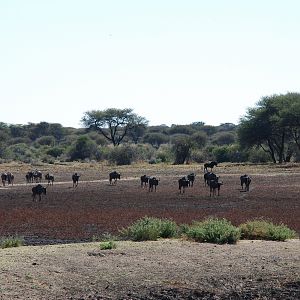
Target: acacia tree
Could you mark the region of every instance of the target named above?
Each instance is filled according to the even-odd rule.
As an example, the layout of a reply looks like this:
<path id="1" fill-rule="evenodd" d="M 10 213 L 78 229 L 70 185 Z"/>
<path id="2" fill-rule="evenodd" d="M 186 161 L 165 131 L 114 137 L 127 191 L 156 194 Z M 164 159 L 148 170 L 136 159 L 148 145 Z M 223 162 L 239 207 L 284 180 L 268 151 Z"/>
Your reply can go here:
<path id="1" fill-rule="evenodd" d="M 274 163 L 278 162 L 281 163 L 290 159 L 293 144 L 298 142 L 299 135 L 300 101 L 300 94 L 294 93 L 288 93 L 285 95 L 276 95 L 264 97 L 257 103 L 257 107 L 249 109 L 245 117 L 241 119 L 238 130 L 238 136 L 241 147 L 248 148 L 254 146 L 259 146 L 270 155 Z"/>
<path id="2" fill-rule="evenodd" d="M 102 111 L 100 110 L 94 110 L 86 112 L 81 120 L 83 125 L 88 128 L 99 131 L 107 140 L 115 146 L 118 146 L 123 141 L 124 137 L 128 135 L 130 130 L 132 130 L 136 127 L 141 126 L 145 126 L 149 123 L 146 119 L 134 113 L 132 109 L 128 108 L 122 109 L 110 108 Z"/>

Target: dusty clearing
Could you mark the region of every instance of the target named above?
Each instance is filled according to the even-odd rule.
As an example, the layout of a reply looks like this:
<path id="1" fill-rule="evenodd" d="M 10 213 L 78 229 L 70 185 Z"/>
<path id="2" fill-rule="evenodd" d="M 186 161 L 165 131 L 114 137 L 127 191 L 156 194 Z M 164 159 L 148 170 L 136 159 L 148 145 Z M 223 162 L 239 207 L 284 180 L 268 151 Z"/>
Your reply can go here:
<path id="1" fill-rule="evenodd" d="M 224 245 L 202 244 L 179 240 L 161 240 L 161 241 L 137 243 L 131 242 L 118 242 L 115 250 L 99 250 L 98 243 L 91 243 L 43 246 L 30 246 L 1 250 L 0 263 L 1 271 L 0 276 L 1 284 L 0 291 L 1 299 L 166 299 L 300 299 L 300 286 L 299 269 L 300 263 L 299 240 L 293 240 L 286 242 L 248 241 L 242 241 L 235 245 Z"/>
<path id="2" fill-rule="evenodd" d="M 249 166 L 221 165 L 214 169 L 224 183 L 219 197 L 209 197 L 209 192 L 203 181 L 203 171 L 199 165 L 170 166 L 152 165 L 126 166 L 114 168 L 95 164 L 29 166 L 23 164 L 0 165 L 0 172 L 11 171 L 15 174 L 15 186 L 0 187 L 0 236 L 17 235 L 23 236 L 28 245 L 57 244 L 45 246 L 30 246 L 1 250 L 0 261 L 0 299 L 300 299 L 299 257 L 300 249 L 299 239 L 286 242 L 242 241 L 235 245 L 223 245 L 201 244 L 178 240 L 136 243 L 130 242 L 118 242 L 116 250 L 100 251 L 97 243 L 56 244 L 69 242 L 90 241 L 96 236 L 100 237 L 107 232 L 116 234 L 120 228 L 127 226 L 144 215 L 173 219 L 178 223 L 187 223 L 209 216 L 225 217 L 236 225 L 255 217 L 265 217 L 276 223 L 283 222 L 300 234 L 300 209 L 299 205 L 300 185 L 300 165 L 270 166 Z M 55 174 L 55 185 L 47 187 L 47 195 L 39 202 L 33 202 L 31 196 L 32 184 L 25 184 L 25 173 L 34 168 Z M 156 193 L 141 188 L 139 179 L 142 174 L 159 177 L 160 181 Z M 195 185 L 183 194 L 179 194 L 177 179 L 192 172 L 196 173 Z M 239 176 L 246 173 L 253 177 L 249 192 L 241 192 Z M 121 180 L 115 185 L 108 185 L 108 173 L 115 170 L 121 173 Z M 78 188 L 72 188 L 71 176 L 74 171 L 81 175 Z"/>

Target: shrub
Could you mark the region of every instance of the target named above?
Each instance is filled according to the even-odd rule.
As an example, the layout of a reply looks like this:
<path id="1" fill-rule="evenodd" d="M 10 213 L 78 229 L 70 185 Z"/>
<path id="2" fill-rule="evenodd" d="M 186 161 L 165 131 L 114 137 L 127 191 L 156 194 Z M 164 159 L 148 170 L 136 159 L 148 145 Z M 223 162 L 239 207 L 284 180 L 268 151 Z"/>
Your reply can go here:
<path id="1" fill-rule="evenodd" d="M 19 237 L 15 237 L 11 236 L 12 237 L 2 238 L 0 240 L 0 244 L 2 249 L 7 248 L 17 247 L 22 246 L 24 241 L 23 238 Z"/>
<path id="2" fill-rule="evenodd" d="M 135 241 L 156 240 L 160 237 L 165 238 L 175 237 L 177 234 L 177 225 L 175 222 L 166 219 L 162 220 L 157 218 L 149 217 L 145 217 L 138 220 L 133 224 L 127 228 L 122 230 L 120 234 L 125 237 Z"/>
<path id="3" fill-rule="evenodd" d="M 115 147 L 110 151 L 108 159 L 109 159 L 110 163 L 118 165 L 130 165 L 133 161 L 135 157 L 136 154 L 133 147 L 131 145 L 127 144 L 126 145 L 122 145 Z"/>
<path id="4" fill-rule="evenodd" d="M 99 243 L 101 244 L 99 245 L 101 250 L 115 249 L 116 247 L 116 242 L 114 241 L 104 241 Z"/>
<path id="5" fill-rule="evenodd" d="M 194 240 L 198 242 L 205 242 L 221 244 L 226 244 L 224 243 L 232 244 L 236 243 L 240 236 L 240 229 L 234 226 L 228 221 L 224 219 L 209 218 L 201 222 L 194 222 L 186 232 L 187 237 Z"/>
<path id="6" fill-rule="evenodd" d="M 285 224 L 276 225 L 271 222 L 264 220 L 252 220 L 254 221 L 249 221 L 239 226 L 241 230 L 241 235 L 243 239 L 256 239 L 271 240 L 284 241 L 288 239 L 295 238 L 296 236 L 296 231 L 289 229 Z"/>

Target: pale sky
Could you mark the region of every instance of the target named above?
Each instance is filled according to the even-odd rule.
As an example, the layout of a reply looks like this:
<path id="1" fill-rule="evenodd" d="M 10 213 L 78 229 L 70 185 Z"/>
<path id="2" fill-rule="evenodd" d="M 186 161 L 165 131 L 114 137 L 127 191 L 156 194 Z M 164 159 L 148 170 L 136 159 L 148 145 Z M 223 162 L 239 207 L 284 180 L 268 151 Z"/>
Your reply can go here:
<path id="1" fill-rule="evenodd" d="M 300 92 L 300 0 L 294 0 L 102 0 L 0 0 L 0 122 L 15 124 L 37 123 L 43 121 L 81 128 L 80 120 L 86 111 L 113 108 L 132 108 L 135 113 L 149 120 L 149 125 L 188 124 L 201 121 L 208 125 L 217 125 L 228 122 L 237 124 L 241 116 L 245 114 L 248 107 L 253 107 L 262 96 L 291 92 Z"/>

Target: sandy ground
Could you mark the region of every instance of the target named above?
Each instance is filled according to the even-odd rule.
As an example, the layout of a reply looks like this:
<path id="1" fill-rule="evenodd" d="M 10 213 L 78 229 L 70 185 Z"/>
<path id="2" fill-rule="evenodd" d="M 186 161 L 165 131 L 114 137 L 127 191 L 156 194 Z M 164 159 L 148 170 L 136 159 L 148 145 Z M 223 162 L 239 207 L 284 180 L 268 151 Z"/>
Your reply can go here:
<path id="1" fill-rule="evenodd" d="M 234 245 L 219 245 L 198 243 L 182 240 L 161 240 L 148 242 L 137 242 L 123 241 L 117 242 L 117 248 L 112 250 L 100 250 L 99 243 L 86 243 L 38 246 L 26 246 L 0 250 L 0 299 L 158 299 L 300 299 L 300 240 L 291 240 L 284 242 L 258 241 L 241 241 Z"/>

